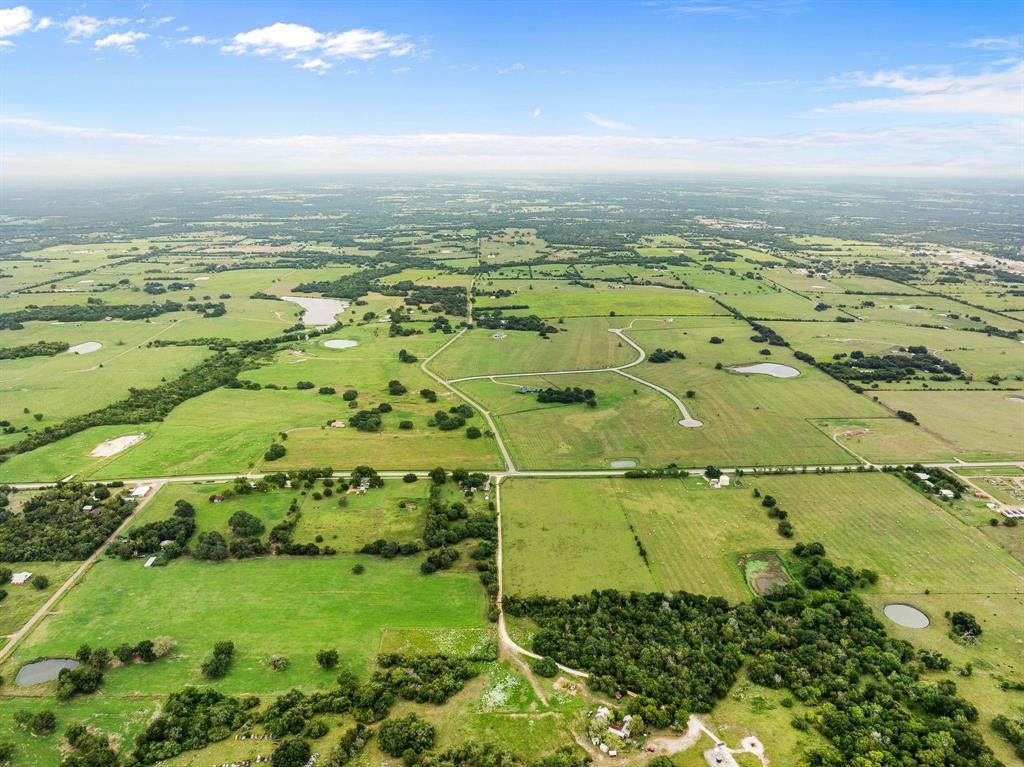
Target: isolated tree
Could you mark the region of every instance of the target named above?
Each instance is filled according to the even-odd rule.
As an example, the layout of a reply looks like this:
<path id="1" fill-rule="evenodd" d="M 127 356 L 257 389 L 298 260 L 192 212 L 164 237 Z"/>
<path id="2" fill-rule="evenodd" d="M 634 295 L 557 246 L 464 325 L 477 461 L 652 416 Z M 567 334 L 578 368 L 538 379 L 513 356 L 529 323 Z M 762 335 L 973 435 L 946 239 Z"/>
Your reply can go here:
<path id="1" fill-rule="evenodd" d="M 321 668 L 326 670 L 335 668 L 338 664 L 339 660 L 339 654 L 337 650 L 333 649 L 322 649 L 317 652 L 316 659 Z"/>

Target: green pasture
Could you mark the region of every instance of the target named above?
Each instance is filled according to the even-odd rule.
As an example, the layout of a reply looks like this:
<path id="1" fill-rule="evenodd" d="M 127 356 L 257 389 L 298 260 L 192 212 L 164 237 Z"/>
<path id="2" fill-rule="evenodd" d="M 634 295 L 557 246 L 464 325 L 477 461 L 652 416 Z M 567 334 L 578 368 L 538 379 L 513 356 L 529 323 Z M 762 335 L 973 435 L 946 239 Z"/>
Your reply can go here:
<path id="1" fill-rule="evenodd" d="M 556 325 L 559 331 L 545 339 L 533 332 L 519 331 L 499 331 L 481 328 L 469 330 L 431 362 L 431 370 L 445 378 L 452 379 L 475 375 L 601 368 L 626 363 L 636 358 L 637 352 L 607 329 L 621 327 L 627 319 L 595 317 L 591 318 L 570 318 Z"/>
<path id="2" fill-rule="evenodd" d="M 1024 456 L 1024 445 L 1021 440 L 1024 418 L 1024 391 L 887 391 L 878 393 L 879 401 L 893 411 L 902 410 L 912 413 L 919 420 L 920 428 L 952 446 L 957 458 L 964 460 L 1018 459 Z"/>
<path id="3" fill-rule="evenodd" d="M 60 610 L 46 619 L 2 666 L 5 676 L 33 658 L 68 656 L 82 643 L 109 647 L 163 635 L 172 637 L 178 643 L 172 655 L 153 664 L 111 669 L 104 682 L 103 696 L 163 695 L 202 678 L 199 667 L 215 641 L 229 638 L 237 646 L 231 673 L 210 685 L 229 693 L 270 694 L 296 686 L 314 690 L 331 684 L 335 672 L 321 670 L 314 660 L 317 649 L 337 648 L 344 666 L 365 677 L 370 669 L 384 629 L 436 629 L 471 628 L 485 625 L 485 596 L 474 574 L 451 572 L 422 577 L 418 557 L 383 560 L 341 553 L 328 557 L 268 557 L 212 563 L 182 558 L 165 567 L 144 568 L 141 560 L 97 562 L 85 580 L 62 600 Z M 266 664 L 273 653 L 290 657 L 288 669 L 275 673 Z M 350 572 L 356 561 L 366 565 L 362 576 Z"/>
<path id="4" fill-rule="evenodd" d="M 789 342 L 793 348 L 810 354 L 820 361 L 830 361 L 834 354 L 849 354 L 855 350 L 870 355 L 883 355 L 908 346 L 925 346 L 932 354 L 956 363 L 973 377 L 969 384 L 957 379 L 948 382 L 932 381 L 927 374 L 920 380 L 898 383 L 882 382 L 877 387 L 881 389 L 922 388 L 922 383 L 927 383 L 928 388 L 992 388 L 986 379 L 995 374 L 1012 381 L 1024 368 L 1024 346 L 1009 339 L 973 332 L 914 327 L 879 321 L 849 323 L 817 323 L 773 322 L 768 324 Z"/>
<path id="5" fill-rule="evenodd" d="M 527 309 L 509 310 L 513 314 L 536 315 L 547 318 L 599 316 L 610 316 L 613 311 L 616 316 L 645 315 L 723 315 L 726 311 L 705 296 L 690 291 L 650 286 L 633 286 L 617 288 L 610 283 L 596 283 L 594 288 L 585 288 L 564 282 L 546 280 L 524 281 L 519 279 L 495 283 L 496 287 L 516 291 L 512 296 L 496 299 L 481 295 L 476 303 L 478 308 L 496 308 L 526 305 Z"/>

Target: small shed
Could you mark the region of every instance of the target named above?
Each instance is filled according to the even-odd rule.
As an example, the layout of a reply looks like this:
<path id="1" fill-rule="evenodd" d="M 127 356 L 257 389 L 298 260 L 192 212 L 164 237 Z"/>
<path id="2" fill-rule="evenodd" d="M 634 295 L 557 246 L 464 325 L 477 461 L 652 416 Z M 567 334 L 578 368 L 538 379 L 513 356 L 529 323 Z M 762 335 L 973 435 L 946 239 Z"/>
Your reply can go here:
<path id="1" fill-rule="evenodd" d="M 31 579 L 33 574 L 27 571 L 23 571 L 12 574 L 11 581 L 11 585 L 23 585 Z"/>
<path id="2" fill-rule="evenodd" d="M 941 497 L 948 500 L 955 498 L 955 493 L 951 490 L 947 488 L 940 488 L 938 492 Z"/>
<path id="3" fill-rule="evenodd" d="M 140 485 L 131 490 L 131 497 L 138 499 L 145 497 L 152 487 L 149 485 Z"/>

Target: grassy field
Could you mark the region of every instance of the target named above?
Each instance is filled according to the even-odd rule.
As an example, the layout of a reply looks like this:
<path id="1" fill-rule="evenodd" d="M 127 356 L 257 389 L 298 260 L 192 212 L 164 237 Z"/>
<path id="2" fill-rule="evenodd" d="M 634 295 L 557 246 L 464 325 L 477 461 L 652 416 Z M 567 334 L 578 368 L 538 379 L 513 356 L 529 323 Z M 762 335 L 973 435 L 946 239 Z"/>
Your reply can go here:
<path id="1" fill-rule="evenodd" d="M 516 291 L 513 296 L 495 299 L 482 294 L 478 299 L 477 308 L 516 306 L 527 305 L 527 309 L 509 310 L 515 314 L 534 314 L 547 318 L 601 316 L 610 316 L 613 311 L 616 316 L 647 315 L 723 315 L 726 311 L 707 297 L 693 292 L 656 287 L 633 287 L 617 289 L 610 283 L 596 283 L 594 288 L 585 288 L 565 282 L 508 280 L 495 282 L 495 287 Z"/>
<path id="2" fill-rule="evenodd" d="M 879 400 L 893 411 L 904 410 L 913 413 L 919 421 L 921 428 L 952 445 L 958 458 L 965 460 L 989 460 L 997 458 L 1019 458 L 1024 456 L 1024 443 L 1020 440 L 1024 425 L 1024 401 L 1024 392 L 993 391 L 989 392 L 964 391 L 960 392 L 879 392 Z"/>
<path id="3" fill-rule="evenodd" d="M 687 359 L 658 364 L 644 362 L 629 372 L 660 385 L 682 397 L 692 388 L 697 396 L 686 400 L 687 408 L 705 425 L 697 430 L 678 427 L 679 410 L 661 393 L 612 373 L 501 379 L 501 384 L 485 380 L 459 383 L 459 387 L 494 413 L 519 467 L 525 468 L 606 468 L 612 460 L 634 460 L 643 466 L 661 466 L 671 462 L 689 465 L 768 465 L 776 463 L 850 463 L 856 459 L 816 428 L 813 419 L 835 415 L 889 416 L 888 411 L 793 358 L 789 351 L 777 348 L 767 360 L 784 363 L 801 371 L 799 378 L 779 379 L 761 375 L 737 375 L 724 368 L 763 360 L 760 346 L 750 341 L 751 330 L 745 323 L 715 318 L 677 318 L 671 323 L 637 322 L 628 334 L 649 351 L 659 347 L 684 351 Z M 540 405 L 530 396 L 518 395 L 510 384 L 519 385 L 592 387 L 597 393 L 598 408 Z M 724 344 L 709 344 L 712 335 L 724 339 Z"/>
<path id="4" fill-rule="evenodd" d="M 637 357 L 635 352 L 607 329 L 622 326 L 627 320 L 616 317 L 569 319 L 558 325 L 559 332 L 544 340 L 535 333 L 522 331 L 508 331 L 503 338 L 495 338 L 495 330 L 477 329 L 469 331 L 432 361 L 431 368 L 437 374 L 450 379 L 474 375 L 598 368 L 627 363 Z"/>
<path id="5" fill-rule="evenodd" d="M 87 474 L 97 470 L 119 456 L 101 457 L 90 456 L 90 452 L 104 441 L 122 436 L 138 434 L 151 435 L 157 424 L 140 424 L 136 425 L 117 425 L 94 427 L 27 453 L 10 455 L 6 462 L 0 463 L 0 482 L 55 481 L 72 474 Z"/>
<path id="6" fill-rule="evenodd" d="M 31 580 L 27 585 L 17 586 L 6 584 L 0 584 L 7 592 L 7 596 L 0 603 L 0 636 L 10 634 L 20 629 L 36 610 L 40 608 L 81 563 L 76 562 L 17 562 L 4 564 L 15 572 L 26 571 L 33 573 L 33 577 L 46 576 L 49 580 L 49 585 L 43 589 L 38 589 L 33 586 Z"/>
<path id="7" fill-rule="evenodd" d="M 658 586 L 639 554 L 624 513 L 601 488 L 607 489 L 607 480 L 512 479 L 501 484 L 505 592 L 514 595 L 544 594 L 562 596 L 588 592 L 592 589 L 615 588 L 623 590 L 652 591 Z"/>
<path id="8" fill-rule="evenodd" d="M 829 360 L 833 355 L 862 351 L 866 354 L 884 355 L 897 348 L 912 345 L 926 346 L 932 354 L 956 363 L 974 377 L 969 384 L 959 380 L 940 382 L 926 379 L 901 383 L 881 383 L 878 388 L 885 389 L 921 388 L 924 381 L 930 388 L 970 388 L 987 389 L 993 386 L 985 380 L 994 373 L 1012 381 L 1024 366 L 1024 347 L 1012 340 L 973 332 L 914 327 L 894 323 L 873 321 L 853 323 L 816 323 L 774 322 L 768 323 L 796 349 L 810 354 L 820 360 Z"/>
<path id="9" fill-rule="evenodd" d="M 319 648 L 338 648 L 344 666 L 364 676 L 368 672 L 385 629 L 408 628 L 450 630 L 485 626 L 485 596 L 474 575 L 451 572 L 428 577 L 420 575 L 418 557 L 386 561 L 341 554 L 332 557 L 260 558 L 214 564 L 181 558 L 162 568 L 143 569 L 141 561 L 99 561 L 84 581 L 65 597 L 58 612 L 45 620 L 4 665 L 5 676 L 32 658 L 71 655 L 81 642 L 110 647 L 162 635 L 172 636 L 178 644 L 172 656 L 155 664 L 111 670 L 103 686 L 105 696 L 165 694 L 202 678 L 198 667 L 216 640 L 231 639 L 237 646 L 232 672 L 213 685 L 225 692 L 271 693 L 297 686 L 312 690 L 330 683 L 334 674 L 319 669 L 313 657 Z M 272 654 L 286 654 L 291 662 L 287 670 L 273 673 L 266 664 Z M 367 571 L 359 576 L 349 572 L 356 561 L 364 563 Z"/>

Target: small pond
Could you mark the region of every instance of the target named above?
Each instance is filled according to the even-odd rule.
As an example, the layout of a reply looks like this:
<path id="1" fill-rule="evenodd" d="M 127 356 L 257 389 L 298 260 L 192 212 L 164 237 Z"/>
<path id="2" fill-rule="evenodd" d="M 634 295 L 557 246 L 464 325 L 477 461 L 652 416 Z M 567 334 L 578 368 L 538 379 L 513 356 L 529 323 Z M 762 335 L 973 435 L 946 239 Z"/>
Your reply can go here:
<path id="1" fill-rule="evenodd" d="M 354 340 L 340 339 L 332 339 L 324 342 L 325 347 L 333 349 L 341 349 L 350 348 L 358 346 L 358 342 Z"/>
<path id="2" fill-rule="evenodd" d="M 310 326 L 321 327 L 332 325 L 335 321 L 335 316 L 343 312 L 350 304 L 346 301 L 330 298 L 287 296 L 281 296 L 283 300 L 298 304 L 305 310 L 301 318 L 303 323 Z"/>
<path id="3" fill-rule="evenodd" d="M 38 684 L 56 679 L 62 669 L 73 669 L 80 664 L 77 660 L 66 658 L 56 658 L 52 659 L 46 659 L 27 664 L 18 671 L 15 681 L 16 685 L 25 686 Z"/>
<path id="4" fill-rule="evenodd" d="M 800 375 L 799 371 L 789 366 L 776 363 L 758 363 L 754 364 L 730 367 L 729 370 L 736 373 L 745 374 L 763 374 L 778 378 L 793 378 Z"/>
<path id="5" fill-rule="evenodd" d="M 885 605 L 883 612 L 886 617 L 898 625 L 908 628 L 917 629 L 925 628 L 930 625 L 930 620 L 926 614 L 917 608 L 910 605 L 898 603 Z"/>

